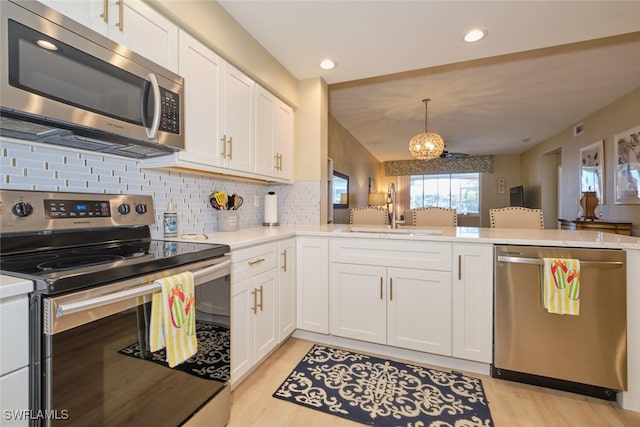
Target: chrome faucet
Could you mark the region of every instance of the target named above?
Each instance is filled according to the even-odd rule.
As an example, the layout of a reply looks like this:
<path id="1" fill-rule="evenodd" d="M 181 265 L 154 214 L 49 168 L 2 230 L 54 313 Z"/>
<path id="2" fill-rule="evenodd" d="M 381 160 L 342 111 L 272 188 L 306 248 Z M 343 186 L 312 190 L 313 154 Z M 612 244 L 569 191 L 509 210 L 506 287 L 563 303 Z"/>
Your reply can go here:
<path id="1" fill-rule="evenodd" d="M 391 182 L 388 187 L 388 192 L 390 200 L 390 204 L 392 204 L 391 221 L 391 226 L 392 230 L 397 228 L 396 217 L 396 213 L 397 209 L 396 202 L 397 195 L 396 190 L 395 183 Z"/>

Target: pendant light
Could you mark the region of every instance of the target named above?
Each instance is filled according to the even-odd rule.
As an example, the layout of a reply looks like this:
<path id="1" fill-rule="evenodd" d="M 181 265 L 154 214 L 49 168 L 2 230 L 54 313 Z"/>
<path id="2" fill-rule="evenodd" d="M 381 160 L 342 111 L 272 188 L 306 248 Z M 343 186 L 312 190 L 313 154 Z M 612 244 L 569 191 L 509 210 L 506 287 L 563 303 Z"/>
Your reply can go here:
<path id="1" fill-rule="evenodd" d="M 409 143 L 409 149 L 411 154 L 415 159 L 424 160 L 434 159 L 440 157 L 444 150 L 444 142 L 441 136 L 436 133 L 427 133 L 427 106 L 431 99 L 423 99 L 425 106 L 425 131 L 413 137 Z"/>

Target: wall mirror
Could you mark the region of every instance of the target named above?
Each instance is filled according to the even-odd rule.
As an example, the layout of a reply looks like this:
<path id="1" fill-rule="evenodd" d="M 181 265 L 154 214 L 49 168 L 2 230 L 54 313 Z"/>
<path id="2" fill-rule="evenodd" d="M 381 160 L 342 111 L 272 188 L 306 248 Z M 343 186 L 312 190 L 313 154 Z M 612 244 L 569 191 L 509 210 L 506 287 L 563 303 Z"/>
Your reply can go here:
<path id="1" fill-rule="evenodd" d="M 349 177 L 341 173 L 334 171 L 332 178 L 332 192 L 333 208 L 348 208 L 349 204 Z"/>
<path id="2" fill-rule="evenodd" d="M 600 205 L 604 203 L 604 167 L 603 139 L 580 149 L 580 192 L 591 191 L 595 191 Z"/>

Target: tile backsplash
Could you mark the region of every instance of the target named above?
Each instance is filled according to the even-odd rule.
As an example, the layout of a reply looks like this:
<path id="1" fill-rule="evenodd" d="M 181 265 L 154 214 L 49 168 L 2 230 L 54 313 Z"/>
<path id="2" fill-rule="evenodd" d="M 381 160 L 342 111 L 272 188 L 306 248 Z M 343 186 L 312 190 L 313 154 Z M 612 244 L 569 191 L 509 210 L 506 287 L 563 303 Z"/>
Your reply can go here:
<path id="1" fill-rule="evenodd" d="M 289 185 L 260 183 L 212 175 L 199 175 L 168 170 L 140 169 L 137 160 L 88 152 L 82 152 L 7 138 L 0 138 L 0 170 L 2 177 L 0 188 L 42 191 L 125 194 L 148 194 L 153 195 L 156 223 L 151 230 L 154 238 L 162 237 L 162 217 L 171 199 L 177 207 L 179 233 L 200 233 L 217 231 L 216 212 L 207 201 L 212 191 L 224 191 L 229 194 L 236 193 L 244 197 L 244 204 L 238 211 L 240 228 L 261 226 L 264 214 L 264 195 L 273 190 L 278 196 L 278 219 L 281 224 L 315 225 L 320 223 L 320 182 L 304 181 Z"/>

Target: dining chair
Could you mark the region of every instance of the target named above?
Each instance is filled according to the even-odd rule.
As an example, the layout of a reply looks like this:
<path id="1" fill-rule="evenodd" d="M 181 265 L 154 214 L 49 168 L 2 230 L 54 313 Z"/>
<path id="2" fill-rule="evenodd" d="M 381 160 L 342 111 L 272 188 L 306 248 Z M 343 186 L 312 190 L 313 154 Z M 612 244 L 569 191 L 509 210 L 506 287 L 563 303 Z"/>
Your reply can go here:
<path id="1" fill-rule="evenodd" d="M 413 225 L 422 227 L 425 226 L 440 226 L 453 227 L 457 226 L 457 213 L 456 209 L 452 209 L 437 207 L 426 207 L 424 208 L 417 208 L 413 210 Z"/>
<path id="2" fill-rule="evenodd" d="M 354 208 L 350 210 L 350 224 L 369 225 L 387 225 L 389 218 L 387 210 L 385 209 L 374 207 L 365 207 L 361 208 Z"/>
<path id="3" fill-rule="evenodd" d="M 543 214 L 541 209 L 535 209 L 520 207 L 505 207 L 507 208 L 493 209 L 489 209 L 490 217 L 490 224 L 491 228 L 516 228 L 539 229 L 544 229 L 544 223 Z"/>

